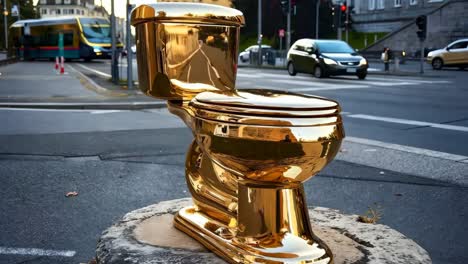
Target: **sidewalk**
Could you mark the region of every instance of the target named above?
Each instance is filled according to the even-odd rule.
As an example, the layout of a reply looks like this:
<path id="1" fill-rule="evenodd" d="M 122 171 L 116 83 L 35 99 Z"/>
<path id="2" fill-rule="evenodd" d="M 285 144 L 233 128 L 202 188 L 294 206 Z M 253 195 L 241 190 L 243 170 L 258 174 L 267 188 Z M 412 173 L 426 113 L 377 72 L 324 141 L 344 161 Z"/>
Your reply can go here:
<path id="1" fill-rule="evenodd" d="M 105 88 L 67 64 L 65 66 L 65 74 L 61 75 L 54 69 L 54 62 L 42 61 L 36 62 L 20 62 L 0 67 L 0 107 L 55 108 L 80 109 L 132 109 L 155 108 L 163 107 L 167 104 L 163 101 L 147 97 L 137 90 L 128 91 L 118 86 L 114 87 L 108 83 Z"/>

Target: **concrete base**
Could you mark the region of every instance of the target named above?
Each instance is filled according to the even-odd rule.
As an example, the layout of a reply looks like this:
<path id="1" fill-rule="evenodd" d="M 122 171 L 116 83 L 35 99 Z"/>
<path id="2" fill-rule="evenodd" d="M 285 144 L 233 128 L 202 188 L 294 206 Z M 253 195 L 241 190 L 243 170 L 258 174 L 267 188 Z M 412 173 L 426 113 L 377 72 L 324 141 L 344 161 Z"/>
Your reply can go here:
<path id="1" fill-rule="evenodd" d="M 122 220 L 112 226 L 104 232 L 98 243 L 96 253 L 98 263 L 114 264 L 121 263 L 137 263 L 141 264 L 160 263 L 226 263 L 196 241 L 173 227 L 172 223 L 174 214 L 183 207 L 191 205 L 191 199 L 179 199 L 159 203 L 133 211 L 125 215 Z M 335 264 L 354 263 L 410 263 L 414 264 L 423 263 L 432 263 L 428 253 L 413 241 L 400 233 L 384 225 L 378 224 L 368 224 L 357 222 L 357 215 L 344 215 L 333 209 L 316 207 L 309 210 L 310 215 L 313 220 L 312 226 L 314 231 L 330 248 L 334 255 Z"/>

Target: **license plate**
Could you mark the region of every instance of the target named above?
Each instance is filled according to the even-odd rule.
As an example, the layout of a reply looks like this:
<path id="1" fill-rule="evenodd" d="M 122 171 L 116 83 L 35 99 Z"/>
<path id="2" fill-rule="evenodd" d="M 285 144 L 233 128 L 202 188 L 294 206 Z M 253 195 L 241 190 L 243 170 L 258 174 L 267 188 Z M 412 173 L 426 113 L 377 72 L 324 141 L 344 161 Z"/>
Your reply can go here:
<path id="1" fill-rule="evenodd" d="M 357 72 L 356 68 L 348 68 L 345 70 L 349 73 L 356 73 Z"/>

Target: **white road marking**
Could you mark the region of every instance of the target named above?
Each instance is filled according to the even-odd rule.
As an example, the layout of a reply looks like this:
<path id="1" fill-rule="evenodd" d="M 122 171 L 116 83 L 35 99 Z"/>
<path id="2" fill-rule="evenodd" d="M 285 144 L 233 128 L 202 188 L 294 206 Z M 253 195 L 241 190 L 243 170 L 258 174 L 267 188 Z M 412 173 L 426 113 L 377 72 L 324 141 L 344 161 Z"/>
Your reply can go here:
<path id="1" fill-rule="evenodd" d="M 468 157 L 466 156 L 458 155 L 449 153 L 430 150 L 421 148 L 411 147 L 409 146 L 390 143 L 367 139 L 347 136 L 344 140 L 350 142 L 355 143 L 384 148 L 402 151 L 420 155 L 428 156 L 438 158 L 455 161 L 460 162 L 468 162 Z"/>
<path id="2" fill-rule="evenodd" d="M 360 114 L 354 114 L 350 115 L 347 115 L 348 117 L 355 118 L 371 120 L 403 124 L 419 126 L 425 126 L 442 129 L 458 131 L 464 132 L 468 132 L 468 127 L 452 125 L 441 124 L 435 123 L 426 122 L 411 120 L 395 118 L 387 117 L 383 117 L 370 115 Z"/>
<path id="3" fill-rule="evenodd" d="M 102 76 L 106 78 L 110 78 L 113 77 L 109 74 L 96 70 L 81 64 L 82 63 L 76 63 L 76 65 L 80 66 L 82 68 L 95 73 Z"/>
<path id="4" fill-rule="evenodd" d="M 330 90 L 349 89 L 364 89 L 371 88 L 370 86 L 364 85 L 320 85 L 324 87 L 313 87 L 293 88 L 281 88 L 279 89 L 290 91 L 297 92 L 301 92 L 320 91 Z"/>
<path id="5" fill-rule="evenodd" d="M 0 247 L 0 255 L 26 255 L 43 256 L 47 256 L 51 257 L 55 256 L 64 257 L 73 257 L 76 253 L 75 251 L 63 250 L 51 250 L 35 248 L 16 248 L 4 247 Z"/>
<path id="6" fill-rule="evenodd" d="M 93 110 L 95 111 L 91 111 L 90 114 L 106 114 L 111 113 L 124 112 L 121 110 Z"/>

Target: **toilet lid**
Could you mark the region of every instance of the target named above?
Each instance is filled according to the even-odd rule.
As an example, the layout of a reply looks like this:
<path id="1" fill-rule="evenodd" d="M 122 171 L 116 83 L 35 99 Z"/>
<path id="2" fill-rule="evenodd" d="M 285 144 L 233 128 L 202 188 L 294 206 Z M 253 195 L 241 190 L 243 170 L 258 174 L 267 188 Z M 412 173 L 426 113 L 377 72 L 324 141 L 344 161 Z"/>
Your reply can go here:
<path id="1" fill-rule="evenodd" d="M 247 89 L 243 90 L 238 90 L 233 94 L 225 94 L 210 92 L 204 92 L 199 94 L 191 101 L 191 105 L 196 108 L 222 112 L 251 115 L 269 116 L 312 117 L 338 114 L 340 110 L 339 105 L 336 101 L 321 97 L 287 92 L 283 91 L 260 89 Z"/>

